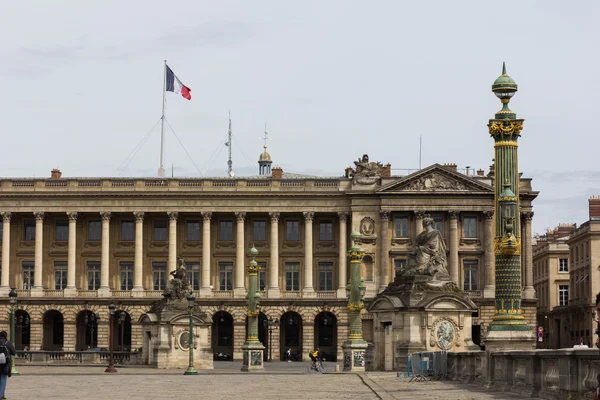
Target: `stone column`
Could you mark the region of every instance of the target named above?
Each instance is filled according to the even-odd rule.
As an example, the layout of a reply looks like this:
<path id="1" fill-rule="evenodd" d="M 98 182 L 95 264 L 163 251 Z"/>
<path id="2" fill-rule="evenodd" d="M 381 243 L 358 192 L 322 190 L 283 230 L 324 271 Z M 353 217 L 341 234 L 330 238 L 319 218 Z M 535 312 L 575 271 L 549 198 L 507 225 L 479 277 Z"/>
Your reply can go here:
<path id="1" fill-rule="evenodd" d="M 390 241 L 388 237 L 390 211 L 381 210 L 380 213 L 380 236 L 379 240 L 380 254 L 380 267 L 379 292 L 381 292 L 387 288 L 389 281 L 389 269 L 389 243 Z"/>
<path id="2" fill-rule="evenodd" d="M 10 275 L 10 228 L 11 214 L 12 213 L 8 212 L 1 213 L 3 220 L 2 247 L 2 267 L 0 281 L 1 284 L 0 289 L 0 293 L 7 295 L 10 290 L 10 281 L 9 283 Z"/>
<path id="3" fill-rule="evenodd" d="M 494 212 L 493 210 L 483 211 L 484 219 L 484 273 L 485 281 L 483 293 L 483 298 L 495 298 L 495 273 L 494 260 L 495 256 L 494 249 L 494 233 L 493 224 Z"/>
<path id="4" fill-rule="evenodd" d="M 346 298 L 347 271 L 347 219 L 350 213 L 346 212 L 338 212 L 339 224 L 339 250 L 338 273 L 338 283 L 337 298 Z"/>
<path id="5" fill-rule="evenodd" d="M 426 212 L 420 211 L 415 211 L 415 239 L 423 230 L 423 220 L 425 213 Z"/>
<path id="6" fill-rule="evenodd" d="M 202 260 L 201 283 L 200 295 L 204 297 L 208 297 L 212 295 L 211 282 L 210 277 L 211 255 L 210 253 L 211 245 L 210 228 L 212 213 L 210 212 L 202 212 L 203 222 L 202 245 Z"/>
<path id="7" fill-rule="evenodd" d="M 169 273 L 176 270 L 177 264 L 177 224 L 178 212 L 169 212 L 167 213 L 169 220 L 169 227 L 168 262 L 168 271 Z"/>
<path id="8" fill-rule="evenodd" d="M 100 288 L 98 292 L 98 297 L 105 297 L 110 296 L 109 277 L 109 233 L 111 213 L 109 212 L 101 212 L 102 226 L 102 238 L 101 261 L 101 271 Z"/>
<path id="9" fill-rule="evenodd" d="M 236 222 L 236 260 L 234 276 L 234 296 L 244 297 L 246 293 L 244 279 L 245 252 L 244 245 L 244 228 L 246 213 L 244 212 L 235 212 Z"/>
<path id="10" fill-rule="evenodd" d="M 458 226 L 458 221 L 459 211 L 448 211 L 449 220 L 450 224 L 449 233 L 449 259 L 448 261 L 450 278 L 454 282 L 463 290 L 463 283 L 460 279 L 459 267 L 458 252 L 459 243 Z"/>
<path id="11" fill-rule="evenodd" d="M 36 220 L 35 247 L 34 281 L 34 284 L 30 294 L 33 296 L 43 296 L 43 284 L 42 280 L 43 272 L 43 228 L 44 212 L 34 212 Z"/>
<path id="12" fill-rule="evenodd" d="M 305 253 L 303 297 L 312 297 L 314 293 L 313 278 L 313 224 L 314 212 L 304 212 L 305 228 L 305 236 L 304 241 Z"/>
<path id="13" fill-rule="evenodd" d="M 533 271 L 532 248 L 532 220 L 535 213 L 531 212 L 521 212 L 522 230 L 521 240 L 522 252 L 522 260 L 524 271 L 524 284 L 523 299 L 535 299 L 535 290 L 533 286 Z"/>
<path id="14" fill-rule="evenodd" d="M 68 260 L 67 281 L 67 285 L 64 291 L 65 296 L 77 296 L 76 279 L 76 225 L 78 216 L 77 212 L 66 212 L 69 220 L 68 235 Z"/>
<path id="15" fill-rule="evenodd" d="M 268 298 L 280 298 L 279 279 L 279 251 L 278 253 L 279 245 L 278 223 L 279 221 L 280 213 L 276 212 L 270 212 L 270 259 L 269 268 L 267 272 L 269 281 L 268 294 Z"/>
<path id="16" fill-rule="evenodd" d="M 144 293 L 143 280 L 143 228 L 144 212 L 134 212 L 135 222 L 135 248 L 134 271 L 134 282 L 132 294 L 137 297 L 142 297 Z"/>

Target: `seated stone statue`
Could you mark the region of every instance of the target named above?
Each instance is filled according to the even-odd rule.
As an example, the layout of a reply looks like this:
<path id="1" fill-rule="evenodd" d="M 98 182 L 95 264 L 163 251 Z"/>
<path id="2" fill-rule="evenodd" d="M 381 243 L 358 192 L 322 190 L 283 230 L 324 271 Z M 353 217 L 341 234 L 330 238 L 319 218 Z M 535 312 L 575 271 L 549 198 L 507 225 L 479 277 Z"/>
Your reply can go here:
<path id="1" fill-rule="evenodd" d="M 432 276 L 437 280 L 449 280 L 449 275 L 447 271 L 446 246 L 443 236 L 439 231 L 433 228 L 433 219 L 427 214 L 423 219 L 423 226 L 424 230 L 416 237 L 416 247 L 414 251 L 408 254 L 407 265 L 406 272 L 402 275 L 427 275 Z"/>
<path id="2" fill-rule="evenodd" d="M 163 294 L 164 297 L 174 300 L 178 299 L 179 300 L 185 299 L 191 291 L 191 287 L 187 275 L 187 270 L 183 258 L 178 257 L 178 267 L 174 270 L 169 273 L 174 277 L 167 284 L 167 286 Z"/>

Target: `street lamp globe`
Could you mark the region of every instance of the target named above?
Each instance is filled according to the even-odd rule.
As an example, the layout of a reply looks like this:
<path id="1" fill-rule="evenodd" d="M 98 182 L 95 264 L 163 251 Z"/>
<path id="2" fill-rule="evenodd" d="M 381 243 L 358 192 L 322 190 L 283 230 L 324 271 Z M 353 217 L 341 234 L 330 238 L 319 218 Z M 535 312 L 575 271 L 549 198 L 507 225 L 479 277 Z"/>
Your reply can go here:
<path id="1" fill-rule="evenodd" d="M 8 295 L 10 304 L 16 304 L 17 300 L 17 296 L 18 296 L 17 292 L 15 288 L 11 288 L 11 289 Z"/>
<path id="2" fill-rule="evenodd" d="M 195 306 L 195 302 L 196 298 L 194 294 L 192 293 L 190 293 L 187 297 L 188 305 L 191 309 L 192 308 Z"/>
<path id="3" fill-rule="evenodd" d="M 114 315 L 116 308 L 116 306 L 112 303 L 108 305 L 108 307 L 110 315 Z"/>

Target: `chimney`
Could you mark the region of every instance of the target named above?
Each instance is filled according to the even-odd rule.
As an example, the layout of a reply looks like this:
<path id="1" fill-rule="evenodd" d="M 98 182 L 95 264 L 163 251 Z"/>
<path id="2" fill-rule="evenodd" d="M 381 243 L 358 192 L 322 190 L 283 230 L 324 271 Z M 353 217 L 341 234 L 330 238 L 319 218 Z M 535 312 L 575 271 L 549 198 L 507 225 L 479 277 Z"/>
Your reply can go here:
<path id="1" fill-rule="evenodd" d="M 457 171 L 457 164 L 451 163 L 445 163 L 443 166 L 448 169 L 452 171 Z"/>
<path id="2" fill-rule="evenodd" d="M 280 167 L 277 166 L 272 168 L 272 178 L 275 179 L 282 179 L 283 171 Z"/>
<path id="3" fill-rule="evenodd" d="M 62 174 L 60 170 L 56 168 L 55 168 L 51 170 L 51 179 L 60 179 L 62 175 Z"/>
<path id="4" fill-rule="evenodd" d="M 589 202 L 589 220 L 600 220 L 600 196 L 596 195 L 594 195 L 590 197 Z"/>
<path id="5" fill-rule="evenodd" d="M 387 178 L 391 177 L 391 163 L 388 162 L 385 166 L 381 167 L 380 168 L 380 176 L 383 178 Z"/>
<path id="6" fill-rule="evenodd" d="M 483 177 L 484 176 L 484 172 L 486 172 L 482 169 L 478 169 L 480 170 L 477 170 L 477 176 Z"/>

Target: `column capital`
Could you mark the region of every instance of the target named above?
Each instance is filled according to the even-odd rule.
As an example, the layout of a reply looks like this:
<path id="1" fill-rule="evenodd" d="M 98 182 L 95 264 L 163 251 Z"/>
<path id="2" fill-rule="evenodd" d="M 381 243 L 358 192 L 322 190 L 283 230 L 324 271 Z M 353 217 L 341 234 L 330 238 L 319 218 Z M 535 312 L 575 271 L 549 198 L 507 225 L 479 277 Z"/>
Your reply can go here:
<path id="1" fill-rule="evenodd" d="M 43 221 L 44 217 L 44 212 L 34 212 L 34 215 L 37 221 Z"/>
<path id="2" fill-rule="evenodd" d="M 303 212 L 303 217 L 304 215 L 305 222 L 312 222 L 314 218 L 314 212 Z"/>
<path id="3" fill-rule="evenodd" d="M 134 212 L 133 214 L 135 218 L 136 222 L 143 222 L 144 217 L 145 213 L 143 212 Z"/>
<path id="4" fill-rule="evenodd" d="M 70 221 L 76 221 L 78 216 L 78 213 L 76 212 L 66 212 L 67 216 Z"/>
<path id="5" fill-rule="evenodd" d="M 494 210 L 485 210 L 487 211 L 483 211 L 483 215 L 485 220 L 492 220 L 494 216 Z"/>
<path id="6" fill-rule="evenodd" d="M 423 211 L 415 211 L 414 214 L 415 214 L 415 218 L 418 219 L 423 219 L 426 213 Z"/>
<path id="7" fill-rule="evenodd" d="M 210 221 L 212 217 L 212 212 L 202 212 L 201 214 L 204 221 Z"/>
<path id="8" fill-rule="evenodd" d="M 178 217 L 178 212 L 167 212 L 168 217 L 170 221 L 174 220 L 176 221 Z"/>
<path id="9" fill-rule="evenodd" d="M 269 215 L 270 219 L 272 223 L 278 222 L 278 221 L 280 217 L 280 213 L 278 212 L 270 212 Z"/>
<path id="10" fill-rule="evenodd" d="M 388 220 L 390 216 L 390 211 L 385 210 L 381 210 L 379 211 L 380 219 L 383 220 Z"/>
<path id="11" fill-rule="evenodd" d="M 1 214 L 3 221 L 10 222 L 11 218 L 11 212 L 2 212 Z"/>
<path id="12" fill-rule="evenodd" d="M 246 212 L 235 212 L 236 221 L 239 222 L 244 222 L 246 217 Z"/>
<path id="13" fill-rule="evenodd" d="M 533 211 L 529 211 L 527 212 L 521 212 L 521 217 L 523 221 L 530 222 L 532 221 L 534 214 L 534 212 Z"/>
<path id="14" fill-rule="evenodd" d="M 459 216 L 460 212 L 455 210 L 448 210 L 447 213 L 449 217 L 450 220 L 457 220 Z"/>
<path id="15" fill-rule="evenodd" d="M 101 217 L 102 221 L 110 221 L 111 216 L 111 212 L 100 212 Z"/>
<path id="16" fill-rule="evenodd" d="M 338 212 L 337 214 L 340 222 L 346 222 L 350 214 L 349 212 Z"/>

